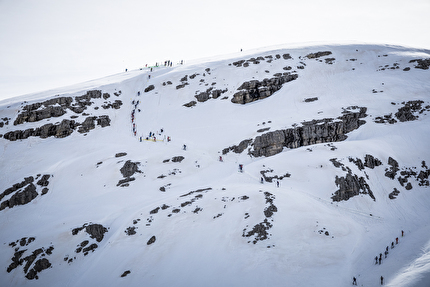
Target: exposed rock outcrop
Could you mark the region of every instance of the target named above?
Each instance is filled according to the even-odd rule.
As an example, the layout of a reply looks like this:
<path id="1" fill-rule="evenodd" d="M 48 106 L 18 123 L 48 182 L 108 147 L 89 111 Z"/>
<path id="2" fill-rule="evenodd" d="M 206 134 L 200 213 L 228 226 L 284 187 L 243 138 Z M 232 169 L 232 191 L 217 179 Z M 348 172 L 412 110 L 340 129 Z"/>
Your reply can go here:
<path id="1" fill-rule="evenodd" d="M 403 106 L 399 108 L 397 112 L 394 114 L 395 118 L 394 118 L 392 113 L 382 116 L 376 117 L 374 121 L 377 123 L 386 123 L 393 124 L 397 123 L 397 119 L 401 122 L 413 121 L 418 119 L 420 114 L 422 114 L 426 111 L 430 111 L 430 104 L 423 107 L 424 101 L 420 100 L 413 100 L 415 101 L 402 102 Z M 396 103 L 391 103 L 394 104 Z"/>
<path id="2" fill-rule="evenodd" d="M 34 236 L 29 238 L 25 237 L 9 244 L 10 247 L 15 247 L 15 251 L 14 256 L 11 258 L 12 262 L 7 268 L 7 272 L 9 273 L 18 267 L 24 265 L 23 270 L 26 278 L 30 280 L 38 279 L 38 273 L 52 266 L 47 257 L 51 255 L 54 248 L 53 246 L 46 248 L 43 247 L 33 250 L 29 256 L 23 257 L 23 256 L 28 250 L 27 246 L 35 240 Z M 20 244 L 20 246 L 16 247 L 18 241 Z M 26 249 L 20 250 L 22 247 L 26 247 Z"/>
<path id="3" fill-rule="evenodd" d="M 282 88 L 283 84 L 294 80 L 298 78 L 298 74 L 288 74 L 269 79 L 265 79 L 261 81 L 256 80 L 252 80 L 244 83 L 238 88 L 239 92 L 235 93 L 231 101 L 238 104 L 244 104 L 269 97 L 274 93 Z"/>
<path id="4" fill-rule="evenodd" d="M 145 94 L 146 93 L 151 91 L 155 89 L 155 86 L 153 85 L 149 85 L 148 87 L 144 89 Z"/>
<path id="5" fill-rule="evenodd" d="M 321 52 L 311 53 L 305 56 L 306 57 L 309 59 L 313 59 L 318 58 L 324 56 L 330 55 L 333 53 L 330 51 L 319 51 Z"/>
<path id="6" fill-rule="evenodd" d="M 417 68 L 425 70 L 429 69 L 430 63 L 430 58 L 426 59 L 420 59 L 410 60 L 409 63 L 413 63 L 416 62 L 419 64 L 414 67 Z"/>
<path id="7" fill-rule="evenodd" d="M 72 134 L 75 129 L 79 127 L 78 132 L 85 133 L 95 128 L 94 120 L 98 122 L 96 123 L 102 127 L 110 126 L 110 120 L 108 115 L 104 115 L 97 117 L 87 117 L 83 123 L 81 124 L 73 120 L 63 119 L 60 123 L 56 124 L 49 123 L 37 128 L 32 128 L 25 130 L 19 130 L 11 131 L 5 134 L 4 133 L 4 138 L 11 141 L 21 140 L 26 139 L 31 136 L 43 138 L 53 137 L 58 138 L 64 138 Z"/>
<path id="8" fill-rule="evenodd" d="M 343 141 L 347 138 L 346 134 L 358 128 L 366 122 L 360 119 L 365 117 L 367 109 L 363 107 L 359 108 L 355 107 L 354 109 L 358 109 L 358 112 L 348 112 L 335 120 L 331 119 L 314 120 L 309 122 L 303 122 L 302 126 L 288 129 L 269 132 L 256 137 L 252 144 L 252 150 L 249 151 L 249 154 L 256 157 L 263 156 L 272 156 L 282 151 L 284 147 L 289 148 L 297 148 L 302 146 L 306 146 L 319 143 Z"/>
<path id="9" fill-rule="evenodd" d="M 345 177 L 340 177 L 336 176 L 335 182 L 337 187 L 340 188 L 335 192 L 333 196 L 331 197 L 333 201 L 338 201 L 347 200 L 352 197 L 361 194 L 368 194 L 374 201 L 375 199 L 373 193 L 363 177 L 359 177 L 355 174 L 347 173 Z"/>
<path id="10" fill-rule="evenodd" d="M 37 181 L 36 185 L 32 182 L 36 179 L 32 176 L 25 178 L 22 182 L 14 184 L 12 187 L 8 188 L 0 194 L 0 210 L 7 208 L 5 207 L 12 208 L 18 205 L 24 205 L 30 202 L 36 198 L 40 192 L 42 196 L 48 192 L 48 187 L 49 183 L 48 179 L 49 179 L 51 175 L 47 174 L 43 175 L 41 179 Z M 11 194 L 13 195 L 10 198 L 2 201 L 2 199 Z M 40 175 L 37 175 L 36 181 L 37 179 Z"/>
<path id="11" fill-rule="evenodd" d="M 243 231 L 242 237 L 253 237 L 252 243 L 255 244 L 259 241 L 261 241 L 269 239 L 270 233 L 267 231 L 273 227 L 272 221 L 273 223 L 273 219 L 272 217 L 274 213 L 278 211 L 277 207 L 273 203 L 275 196 L 268 192 L 263 192 L 266 200 L 266 206 L 263 212 L 265 217 L 263 221 L 253 226 L 253 228 L 249 231 L 245 228 Z M 248 241 L 249 244 L 252 241 Z"/>
<path id="12" fill-rule="evenodd" d="M 127 183 L 135 180 L 135 178 L 131 176 L 137 173 L 143 173 L 139 169 L 140 162 L 132 162 L 131 160 L 127 160 L 124 164 L 120 171 L 124 178 L 124 179 L 119 180 L 117 186 L 124 187 L 126 187 L 130 185 Z"/>

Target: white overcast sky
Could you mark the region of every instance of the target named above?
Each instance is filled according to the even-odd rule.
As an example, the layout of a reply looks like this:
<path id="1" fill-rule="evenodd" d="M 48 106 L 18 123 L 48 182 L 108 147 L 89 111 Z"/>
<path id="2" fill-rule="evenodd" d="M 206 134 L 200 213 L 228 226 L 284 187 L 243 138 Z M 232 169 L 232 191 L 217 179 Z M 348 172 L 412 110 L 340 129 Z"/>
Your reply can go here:
<path id="1" fill-rule="evenodd" d="M 94 79 L 121 72 L 126 68 L 133 69 L 169 59 L 175 62 L 238 52 L 241 48 L 245 50 L 283 44 L 310 42 L 338 43 L 354 41 L 358 42 L 402 45 L 420 48 L 430 49 L 430 0 L 263 0 L 259 1 L 215 0 L 15 0 L 0 0 L 0 100 L 11 97 L 50 89 Z"/>

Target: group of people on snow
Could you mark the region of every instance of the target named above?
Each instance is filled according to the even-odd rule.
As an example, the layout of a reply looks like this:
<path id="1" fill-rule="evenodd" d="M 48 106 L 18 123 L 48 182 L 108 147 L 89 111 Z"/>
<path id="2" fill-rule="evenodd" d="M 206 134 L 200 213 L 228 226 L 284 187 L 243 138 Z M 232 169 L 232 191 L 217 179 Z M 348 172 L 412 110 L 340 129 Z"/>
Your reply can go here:
<path id="1" fill-rule="evenodd" d="M 377 255 L 375 258 L 375 265 L 381 265 L 382 261 L 382 253 L 380 253 L 378 257 Z M 396 236 L 395 243 L 395 245 L 393 240 L 391 243 L 391 249 L 393 249 L 399 242 L 399 238 L 397 237 Z M 389 253 L 389 246 L 386 246 L 384 253 L 386 259 Z M 353 281 L 352 283 L 353 285 L 357 285 L 357 281 L 356 277 L 353 277 Z M 382 276 L 381 275 L 380 280 L 381 285 L 385 284 L 384 283 L 384 277 Z M 404 234 L 404 232 L 402 229 L 401 231 L 401 235 L 403 238 Z"/>

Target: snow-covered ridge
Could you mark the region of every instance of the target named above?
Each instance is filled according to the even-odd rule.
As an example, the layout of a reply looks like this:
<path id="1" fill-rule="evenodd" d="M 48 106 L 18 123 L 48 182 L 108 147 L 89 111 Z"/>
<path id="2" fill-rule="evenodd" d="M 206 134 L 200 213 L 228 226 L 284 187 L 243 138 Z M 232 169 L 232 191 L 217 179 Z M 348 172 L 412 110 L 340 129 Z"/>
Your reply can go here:
<path id="1" fill-rule="evenodd" d="M 393 286 L 422 286 L 429 278 L 428 264 L 417 264 L 428 257 L 421 249 L 428 245 L 430 230 L 428 226 L 430 142 L 430 51 L 395 46 L 346 44 L 267 49 L 173 67 L 147 67 L 75 86 L 0 102 L 0 224 L 2 231 L 0 237 L 3 273 L 0 285 L 11 286 L 83 285 L 148 286 L 184 285 L 227 286 L 266 285 L 279 286 L 346 286 L 355 277 L 361 286 L 376 286 L 382 277 Z M 397 236 L 399 241 L 379 266 L 373 262 Z M 420 271 L 407 269 L 417 265 Z"/>

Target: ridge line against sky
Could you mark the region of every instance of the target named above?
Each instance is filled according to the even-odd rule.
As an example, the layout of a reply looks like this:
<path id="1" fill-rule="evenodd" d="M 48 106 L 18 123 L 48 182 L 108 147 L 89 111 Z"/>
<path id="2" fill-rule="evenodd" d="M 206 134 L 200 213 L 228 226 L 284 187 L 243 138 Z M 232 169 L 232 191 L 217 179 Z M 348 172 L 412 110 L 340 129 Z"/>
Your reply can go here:
<path id="1" fill-rule="evenodd" d="M 0 0 L 0 86 L 0 100 L 91 80 L 118 73 L 128 69 L 134 69 L 166 60 L 176 62 L 228 54 L 240 51 L 282 44 L 313 42 L 335 43 L 344 42 L 381 43 L 430 49 L 430 39 L 427 35 L 430 28 L 430 20 L 426 12 L 430 10 L 430 0 L 399 1 L 395 0 L 360 1 L 342 0 L 315 0 L 293 1 L 272 0 L 264 1 L 201 1 L 193 0 L 175 1 L 171 0 L 147 1 L 125 0 L 121 1 L 107 0 L 64 0 L 60 1 L 46 0 Z"/>

